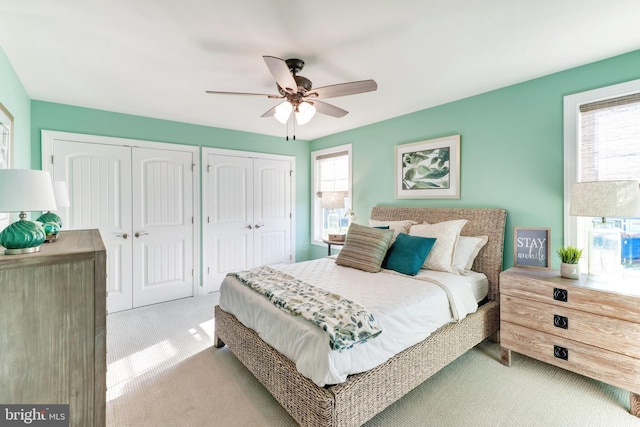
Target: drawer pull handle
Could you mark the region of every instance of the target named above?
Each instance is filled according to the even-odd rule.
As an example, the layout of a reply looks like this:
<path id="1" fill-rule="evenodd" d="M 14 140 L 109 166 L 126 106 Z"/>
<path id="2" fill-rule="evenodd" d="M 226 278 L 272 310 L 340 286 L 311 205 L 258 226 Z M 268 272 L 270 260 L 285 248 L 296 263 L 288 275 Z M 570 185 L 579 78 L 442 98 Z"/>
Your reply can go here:
<path id="1" fill-rule="evenodd" d="M 567 302 L 568 298 L 568 291 L 565 289 L 558 288 L 554 288 L 553 296 L 554 300 L 563 302 Z"/>
<path id="2" fill-rule="evenodd" d="M 568 349 L 560 346 L 554 345 L 554 356 L 557 358 L 564 360 L 568 360 Z"/>
<path id="3" fill-rule="evenodd" d="M 560 328 L 564 329 L 568 329 L 568 319 L 567 317 L 554 314 L 554 326 Z"/>

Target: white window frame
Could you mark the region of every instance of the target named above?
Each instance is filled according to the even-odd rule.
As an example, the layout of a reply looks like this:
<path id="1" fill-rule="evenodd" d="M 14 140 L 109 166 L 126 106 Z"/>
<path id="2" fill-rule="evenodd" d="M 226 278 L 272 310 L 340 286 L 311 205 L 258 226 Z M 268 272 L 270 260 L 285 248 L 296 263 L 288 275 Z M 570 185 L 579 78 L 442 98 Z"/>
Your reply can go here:
<path id="1" fill-rule="evenodd" d="M 580 116 L 579 111 L 580 105 L 628 95 L 640 92 L 640 79 L 571 95 L 564 96 L 564 245 L 578 246 L 577 218 L 569 215 L 569 204 L 572 187 L 577 180 L 577 159 L 579 144 L 579 138 Z"/>
<path id="2" fill-rule="evenodd" d="M 322 229 L 322 214 L 321 199 L 317 197 L 318 189 L 317 183 L 318 175 L 317 165 L 318 166 L 317 158 L 325 155 L 342 152 L 346 151 L 349 157 L 348 184 L 348 200 L 352 203 L 352 153 L 352 143 L 343 145 L 332 147 L 311 152 L 312 189 L 310 202 L 312 214 L 311 222 L 312 226 L 311 233 L 311 245 L 326 246 L 322 241 L 322 237 L 318 238 L 318 231 Z M 346 207 L 351 209 L 351 206 Z"/>

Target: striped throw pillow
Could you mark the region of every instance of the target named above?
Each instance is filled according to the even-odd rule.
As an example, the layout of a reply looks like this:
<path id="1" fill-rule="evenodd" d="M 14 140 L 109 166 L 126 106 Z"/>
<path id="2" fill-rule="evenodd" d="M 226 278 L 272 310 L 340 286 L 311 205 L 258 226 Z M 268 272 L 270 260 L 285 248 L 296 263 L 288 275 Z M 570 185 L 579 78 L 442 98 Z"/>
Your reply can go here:
<path id="1" fill-rule="evenodd" d="M 393 236 L 393 231 L 367 227 L 352 222 L 349 228 L 345 240 L 345 244 L 336 259 L 338 265 L 359 269 L 368 272 L 379 272 L 387 251 L 391 243 Z"/>

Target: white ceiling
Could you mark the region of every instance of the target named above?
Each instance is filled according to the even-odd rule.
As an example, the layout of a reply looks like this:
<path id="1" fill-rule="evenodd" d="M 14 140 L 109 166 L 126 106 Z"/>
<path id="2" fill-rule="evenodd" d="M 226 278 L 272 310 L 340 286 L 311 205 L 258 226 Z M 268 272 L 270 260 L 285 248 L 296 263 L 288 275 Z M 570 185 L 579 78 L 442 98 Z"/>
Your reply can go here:
<path id="1" fill-rule="evenodd" d="M 296 129 L 297 138 L 309 140 L 391 118 L 630 51 L 640 48 L 640 0 L 401 0 L 349 1 L 239 0 L 231 1 L 197 0 L 0 0 L 0 43 L 31 99 L 81 106 L 143 116 L 279 136 L 285 136 L 286 128 L 274 119 L 259 117 L 279 101 L 264 97 L 209 95 L 204 90 L 276 93 L 275 85 L 261 55 L 303 59 L 307 63 L 300 74 L 312 80 L 314 87 L 372 78 L 378 83 L 378 91 L 330 99 L 330 103 L 351 112 L 341 119 L 318 115 L 308 124 Z"/>

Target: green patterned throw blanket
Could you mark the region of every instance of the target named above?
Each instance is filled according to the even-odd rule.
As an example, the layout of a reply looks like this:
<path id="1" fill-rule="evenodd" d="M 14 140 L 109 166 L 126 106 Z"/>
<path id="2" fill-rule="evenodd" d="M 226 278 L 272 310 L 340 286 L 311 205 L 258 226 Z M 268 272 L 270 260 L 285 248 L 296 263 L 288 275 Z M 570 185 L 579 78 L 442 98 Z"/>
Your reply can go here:
<path id="1" fill-rule="evenodd" d="M 267 266 L 262 266 L 251 270 L 231 273 L 227 274 L 237 278 L 243 283 L 264 296 L 277 307 L 293 315 L 300 316 L 318 326 L 329 335 L 329 343 L 332 350 L 344 350 L 350 348 L 357 343 L 364 342 L 378 335 L 382 332 L 372 314 L 368 313 L 365 308 L 352 301 L 330 292 L 310 285 L 285 273 Z"/>

